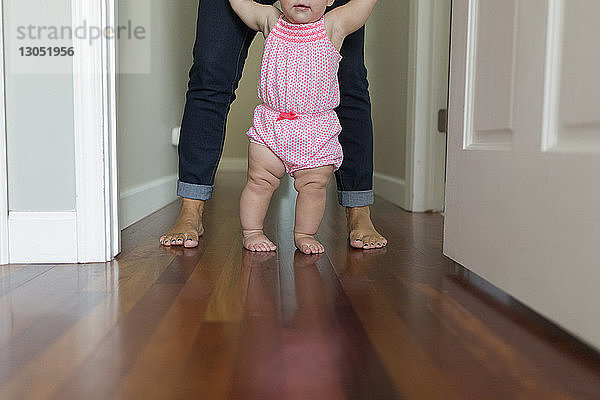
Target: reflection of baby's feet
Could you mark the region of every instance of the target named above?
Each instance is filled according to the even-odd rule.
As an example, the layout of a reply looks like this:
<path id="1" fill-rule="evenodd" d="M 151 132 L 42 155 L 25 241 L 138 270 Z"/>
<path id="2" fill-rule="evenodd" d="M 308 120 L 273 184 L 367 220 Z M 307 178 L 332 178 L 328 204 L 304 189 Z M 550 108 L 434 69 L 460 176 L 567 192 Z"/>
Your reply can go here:
<path id="1" fill-rule="evenodd" d="M 295 233 L 294 236 L 296 246 L 302 253 L 307 254 L 317 254 L 324 253 L 325 250 L 322 244 L 315 239 L 312 235 L 297 233 Z"/>
<path id="2" fill-rule="evenodd" d="M 297 250 L 294 255 L 294 267 L 297 268 L 316 267 L 316 263 L 325 255 L 323 254 L 315 254 L 307 255 Z"/>
<path id="3" fill-rule="evenodd" d="M 263 252 L 275 251 L 277 249 L 276 245 L 267 238 L 261 230 L 242 230 L 243 240 L 243 247 L 250 251 Z"/>
<path id="4" fill-rule="evenodd" d="M 255 267 L 259 267 L 263 264 L 271 259 L 277 255 L 273 252 L 258 252 L 242 251 L 242 265 L 250 268 Z"/>

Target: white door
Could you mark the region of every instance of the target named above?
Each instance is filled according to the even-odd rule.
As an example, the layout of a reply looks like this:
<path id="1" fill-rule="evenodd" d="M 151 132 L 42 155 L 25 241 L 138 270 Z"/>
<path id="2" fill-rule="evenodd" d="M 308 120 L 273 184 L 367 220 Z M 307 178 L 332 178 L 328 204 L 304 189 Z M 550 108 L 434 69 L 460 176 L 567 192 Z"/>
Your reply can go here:
<path id="1" fill-rule="evenodd" d="M 600 0 L 455 0 L 453 5 L 448 157 L 444 253 L 453 259 L 594 346 L 600 348 L 600 188 L 600 26 Z"/>
<path id="2" fill-rule="evenodd" d="M 8 226 L 8 191 L 7 168 L 6 124 L 5 101 L 5 93 L 4 44 L 3 4 L 0 0 L 0 265 L 9 263 Z"/>

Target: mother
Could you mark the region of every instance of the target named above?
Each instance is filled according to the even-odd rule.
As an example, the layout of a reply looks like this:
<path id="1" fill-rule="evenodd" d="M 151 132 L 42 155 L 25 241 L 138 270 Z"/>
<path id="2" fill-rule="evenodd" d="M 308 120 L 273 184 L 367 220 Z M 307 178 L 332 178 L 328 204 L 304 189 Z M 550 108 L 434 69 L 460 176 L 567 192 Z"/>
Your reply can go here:
<path id="1" fill-rule="evenodd" d="M 205 202 L 212 197 L 215 174 L 222 154 L 227 116 L 239 82 L 250 45 L 257 33 L 247 28 L 232 10 L 228 0 L 199 0 L 196 40 L 193 51 L 194 60 L 191 68 L 179 146 L 179 176 L 177 194 L 183 198 L 181 211 L 174 227 L 160 238 L 160 243 L 167 246 L 180 245 L 187 247 L 196 247 L 203 232 L 202 217 Z M 339 138 L 344 154 L 343 164 L 336 174 L 339 203 L 345 207 L 351 247 L 367 249 L 387 246 L 387 240 L 376 231 L 371 221 L 369 205 L 373 204 L 373 132 L 367 74 L 364 64 L 364 27 L 346 38 L 341 51 L 343 57 L 339 71 L 341 102 L 336 110 L 343 129 Z M 345 4 L 350 0 L 337 0 L 333 7 Z M 264 4 L 273 4 L 276 0 L 259 0 Z"/>

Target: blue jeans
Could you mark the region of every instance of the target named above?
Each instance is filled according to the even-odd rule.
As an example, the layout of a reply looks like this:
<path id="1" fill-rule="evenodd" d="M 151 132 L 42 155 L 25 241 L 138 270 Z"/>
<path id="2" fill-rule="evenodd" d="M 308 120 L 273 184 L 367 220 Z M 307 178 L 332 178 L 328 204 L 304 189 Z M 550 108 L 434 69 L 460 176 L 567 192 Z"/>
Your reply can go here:
<path id="1" fill-rule="evenodd" d="M 256 34 L 241 21 L 231 8 L 228 0 L 199 0 L 196 40 L 193 51 L 194 60 L 189 75 L 189 80 L 179 145 L 179 177 L 177 191 L 178 196 L 200 200 L 208 200 L 212 195 L 216 170 L 222 154 L 225 136 L 226 119 L 235 95 L 250 45 Z M 358 207 L 373 204 L 373 133 L 370 98 L 368 90 L 367 72 L 364 63 L 364 27 L 345 39 L 341 52 L 343 58 L 340 65 L 339 74 L 341 97 L 340 105 L 336 110 L 342 126 L 342 132 L 339 138 L 344 154 L 343 164 L 336 174 L 339 203 L 346 207 Z M 349 0 L 338 0 L 334 7 L 345 3 Z M 262 0 L 261 3 L 273 4 L 275 0 Z"/>

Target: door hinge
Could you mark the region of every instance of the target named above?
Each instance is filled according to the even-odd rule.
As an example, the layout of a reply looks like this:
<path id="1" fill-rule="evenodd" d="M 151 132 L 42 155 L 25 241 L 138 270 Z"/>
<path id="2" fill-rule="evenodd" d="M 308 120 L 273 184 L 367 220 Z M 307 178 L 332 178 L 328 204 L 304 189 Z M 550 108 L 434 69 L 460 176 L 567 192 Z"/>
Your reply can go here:
<path id="1" fill-rule="evenodd" d="M 448 119 L 448 110 L 446 109 L 440 109 L 438 112 L 438 132 L 443 133 L 447 133 Z"/>

